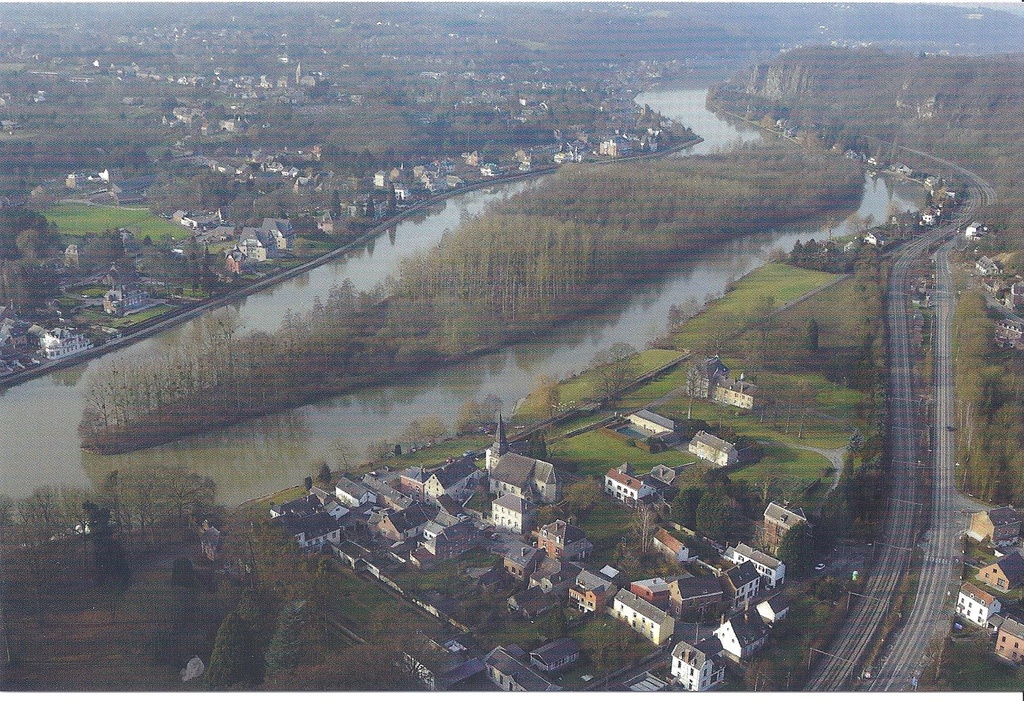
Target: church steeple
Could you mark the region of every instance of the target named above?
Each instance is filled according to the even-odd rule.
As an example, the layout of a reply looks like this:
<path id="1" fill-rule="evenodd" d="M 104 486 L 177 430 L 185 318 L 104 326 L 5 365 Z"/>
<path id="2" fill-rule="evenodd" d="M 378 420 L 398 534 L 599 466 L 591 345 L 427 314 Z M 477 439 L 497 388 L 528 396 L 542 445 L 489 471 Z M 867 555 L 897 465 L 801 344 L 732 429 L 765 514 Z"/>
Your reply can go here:
<path id="1" fill-rule="evenodd" d="M 504 455 L 509 449 L 505 426 L 501 413 L 499 412 L 494 444 L 492 446 L 492 453 L 497 457 Z"/>

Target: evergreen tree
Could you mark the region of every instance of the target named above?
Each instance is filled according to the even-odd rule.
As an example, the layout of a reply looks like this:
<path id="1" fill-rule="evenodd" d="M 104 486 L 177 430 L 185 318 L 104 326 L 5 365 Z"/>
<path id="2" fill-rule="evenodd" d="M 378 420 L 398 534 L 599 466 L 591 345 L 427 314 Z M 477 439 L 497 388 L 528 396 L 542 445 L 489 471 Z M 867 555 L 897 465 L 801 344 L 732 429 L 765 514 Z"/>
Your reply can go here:
<path id="1" fill-rule="evenodd" d="M 819 348 L 819 325 L 815 319 L 811 319 L 807 324 L 805 338 L 805 349 L 812 351 L 817 351 Z"/>
<path id="2" fill-rule="evenodd" d="M 305 620 L 305 601 L 293 601 L 283 607 L 278 617 L 277 628 L 267 650 L 265 658 L 265 666 L 268 676 L 295 668 L 300 660 L 301 646 L 301 635 Z"/>
<path id="3" fill-rule="evenodd" d="M 198 581 L 196 577 L 193 565 L 190 559 L 186 557 L 176 558 L 173 564 L 171 580 L 172 585 L 190 588 L 198 587 Z"/>
<path id="4" fill-rule="evenodd" d="M 325 487 L 330 485 L 332 480 L 332 474 L 329 465 L 322 460 L 318 468 L 317 479 L 318 483 Z"/>
<path id="5" fill-rule="evenodd" d="M 723 542 L 728 539 L 729 531 L 730 509 L 727 501 L 728 497 L 721 485 L 715 485 L 708 488 L 701 496 L 695 514 L 696 530 L 712 540 Z"/>
<path id="6" fill-rule="evenodd" d="M 207 682 L 211 688 L 221 689 L 252 682 L 254 678 L 253 671 L 253 657 L 251 651 L 249 630 L 239 615 L 232 610 L 225 618 L 218 631 L 206 675 Z"/>
<path id="7" fill-rule="evenodd" d="M 813 551 L 813 546 L 809 528 L 805 522 L 800 522 L 788 530 L 780 542 L 778 553 L 779 559 L 786 563 L 787 571 L 797 575 L 807 571 L 811 566 Z"/>

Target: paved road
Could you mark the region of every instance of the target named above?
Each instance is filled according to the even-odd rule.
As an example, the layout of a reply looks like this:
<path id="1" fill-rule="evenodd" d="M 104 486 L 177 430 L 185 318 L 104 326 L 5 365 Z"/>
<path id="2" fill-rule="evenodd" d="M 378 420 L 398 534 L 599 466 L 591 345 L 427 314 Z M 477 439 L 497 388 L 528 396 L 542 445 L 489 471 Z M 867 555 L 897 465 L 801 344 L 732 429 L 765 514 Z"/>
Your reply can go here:
<path id="1" fill-rule="evenodd" d="M 936 362 L 936 419 L 933 425 L 946 426 L 952 418 L 951 371 L 949 364 L 949 322 L 952 312 L 947 256 L 959 226 L 972 218 L 979 203 L 990 203 L 995 196 L 990 186 L 975 175 L 941 159 L 935 159 L 973 182 L 972 193 L 953 224 L 938 228 L 902 247 L 895 258 L 887 285 L 888 354 L 890 363 L 889 409 L 890 413 L 891 487 L 882 528 L 877 544 L 881 551 L 862 596 L 855 599 L 843 628 L 827 654 L 817 654 L 816 668 L 806 687 L 815 691 L 855 688 L 865 654 L 880 633 L 899 581 L 910 566 L 920 502 L 918 471 L 929 456 L 921 449 L 921 419 L 912 382 L 908 319 L 908 287 L 910 266 L 942 243 L 936 261 L 946 274 L 940 283 L 945 293 L 936 336 L 945 339 Z M 953 554 L 959 554 L 950 543 L 960 524 L 959 501 L 954 499 L 952 452 L 952 435 L 942 429 L 932 459 L 934 472 L 931 521 L 935 527 L 922 539 L 926 553 L 915 604 L 905 626 L 901 628 L 877 675 L 866 686 L 876 690 L 907 688 L 912 674 L 918 671 L 933 636 L 943 633 L 949 617 L 941 607 L 950 583 Z"/>
<path id="2" fill-rule="evenodd" d="M 952 319 L 957 305 L 948 256 L 958 243 L 954 235 L 938 247 L 934 257 L 936 286 L 934 295 L 935 309 L 933 383 L 934 409 L 932 425 L 936 428 L 931 466 L 933 476 L 931 499 L 930 527 L 921 538 L 923 557 L 914 605 L 905 624 L 897 633 L 883 663 L 867 688 L 876 691 L 910 690 L 912 678 L 917 677 L 934 660 L 940 640 L 949 630 L 959 583 L 960 535 L 965 519 L 961 511 L 963 504 L 955 488 L 955 435 L 945 427 L 954 425 Z M 967 223 L 976 206 L 992 204 L 996 196 L 992 188 L 975 174 L 960 169 L 946 161 L 941 161 L 948 167 L 952 167 L 972 183 L 972 201 L 959 218 Z"/>

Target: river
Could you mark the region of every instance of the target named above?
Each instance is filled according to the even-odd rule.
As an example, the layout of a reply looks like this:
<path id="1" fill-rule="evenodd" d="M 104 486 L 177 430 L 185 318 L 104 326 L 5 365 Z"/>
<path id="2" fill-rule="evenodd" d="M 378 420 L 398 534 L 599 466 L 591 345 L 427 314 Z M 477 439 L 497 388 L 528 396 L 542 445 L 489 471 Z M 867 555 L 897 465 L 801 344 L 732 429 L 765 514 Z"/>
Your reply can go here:
<path id="1" fill-rule="evenodd" d="M 465 399 L 495 394 L 510 408 L 527 393 L 537 375 L 566 376 L 582 370 L 597 351 L 621 340 L 639 346 L 664 330 L 670 305 L 677 303 L 697 303 L 722 294 L 727 284 L 761 265 L 774 249 L 790 249 L 796 240 L 828 236 L 827 229 L 809 225 L 756 234 L 704 251 L 700 259 L 683 264 L 662 282 L 641 287 L 617 308 L 563 327 L 546 339 L 516 346 L 398 385 L 357 391 L 222 430 L 123 455 L 103 456 L 81 453 L 76 431 L 83 405 L 79 387 L 93 367 L 114 357 L 173 343 L 193 327 L 188 323 L 101 359 L 16 386 L 0 394 L 0 492 L 17 498 L 44 484 L 95 486 L 112 470 L 130 471 L 141 466 L 179 465 L 216 479 L 219 500 L 229 505 L 300 482 L 314 461 L 325 459 L 333 466 L 339 464 L 338 446 L 343 444 L 358 462 L 371 441 L 394 438 L 414 418 L 435 414 L 449 422 Z M 369 289 L 397 271 L 398 260 L 409 253 L 436 245 L 443 233 L 493 201 L 543 183 L 543 178 L 479 190 L 454 197 L 380 236 L 371 246 L 246 299 L 234 306 L 245 329 L 275 329 L 287 310 L 307 311 L 317 295 L 325 298 L 330 287 L 350 278 L 358 289 Z M 681 154 L 703 153 L 760 137 L 758 130 L 722 120 L 704 108 L 705 90 L 667 89 L 640 94 L 636 99 L 692 128 L 705 141 Z M 918 209 L 923 203 L 917 186 L 866 177 L 863 198 L 856 215 L 882 221 L 892 200 L 901 209 Z M 848 220 L 834 227 L 837 236 L 848 232 Z"/>

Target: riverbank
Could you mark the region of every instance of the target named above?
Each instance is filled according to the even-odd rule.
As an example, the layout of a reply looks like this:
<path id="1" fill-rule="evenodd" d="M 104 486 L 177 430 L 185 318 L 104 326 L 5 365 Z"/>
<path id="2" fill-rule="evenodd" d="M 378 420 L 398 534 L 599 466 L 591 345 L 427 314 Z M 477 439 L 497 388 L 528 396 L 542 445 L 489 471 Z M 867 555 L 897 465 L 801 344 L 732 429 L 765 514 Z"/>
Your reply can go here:
<path id="1" fill-rule="evenodd" d="M 260 337 L 258 349 L 250 335 L 232 344 L 231 358 L 211 358 L 199 365 L 203 376 L 192 376 L 193 358 L 138 359 L 118 377 L 95 377 L 85 396 L 92 397 L 81 424 L 82 448 L 100 454 L 117 454 L 165 443 L 195 434 L 197 425 L 212 430 L 361 388 L 428 373 L 535 338 L 607 306 L 634 285 L 657 279 L 697 250 L 760 230 L 766 221 L 801 221 L 853 193 L 853 183 L 839 176 L 854 174 L 814 161 L 835 177 L 816 179 L 806 160 L 756 151 L 704 157 L 703 162 L 680 162 L 655 174 L 664 184 L 681 183 L 675 210 L 669 202 L 667 219 L 658 228 L 662 236 L 644 247 L 609 222 L 589 234 L 592 248 L 608 261 L 601 267 L 580 270 L 594 259 L 578 255 L 574 227 L 560 229 L 559 258 L 550 259 L 546 275 L 559 270 L 559 277 L 576 281 L 577 287 L 551 295 L 546 308 L 533 311 L 521 304 L 520 317 L 503 318 L 490 308 L 474 308 L 482 333 L 469 333 L 455 345 L 448 336 L 472 321 L 465 309 L 442 293 L 411 284 L 404 273 L 392 297 L 376 295 L 330 300 L 316 317 L 297 317 L 290 332 Z M 618 193 L 625 182 L 632 190 L 614 199 L 617 211 L 632 210 L 630 198 L 642 197 L 632 228 L 651 221 L 639 213 L 649 205 L 645 192 L 633 188 L 634 170 L 626 168 L 593 180 L 587 187 Z M 461 227 L 438 253 L 477 262 L 474 247 L 492 256 L 485 237 L 471 244 L 474 234 Z M 506 205 L 513 209 L 551 206 L 588 177 L 583 175 Z M 801 192 L 770 212 L 748 205 L 769 181 L 776 186 Z M 488 263 L 527 290 L 539 285 L 528 268 L 521 269 L 523 253 L 515 253 L 516 260 Z M 164 392 L 156 405 L 126 378 L 147 376 L 147 387 L 175 387 L 175 376 L 190 375 L 189 385 Z M 473 220 L 492 231 L 531 231 L 532 223 L 520 221 L 520 229 L 509 229 L 498 212 L 497 230 L 486 220 Z M 697 212 L 690 220 L 723 222 L 715 231 L 688 223 L 682 212 Z M 749 180 L 758 163 L 778 166 L 777 173 Z M 580 219 L 600 216 L 591 212 L 595 195 L 586 195 Z M 116 415 L 105 398 L 112 387 L 119 399 Z M 744 196 L 721 198 L 721 188 L 749 192 Z M 512 249 L 537 252 L 534 244 L 511 242 Z M 662 264 L 646 266 L 639 261 L 656 254 Z M 460 279 L 481 283 L 476 273 L 466 272 Z M 475 293 L 459 286 L 453 293 L 474 298 Z M 217 370 L 221 367 L 245 369 L 244 373 Z M 459 270 L 447 265 L 448 275 Z M 221 355 L 213 345 L 208 353 Z"/>
<path id="2" fill-rule="evenodd" d="M 289 269 L 277 271 L 246 286 L 209 300 L 188 305 L 135 326 L 121 336 L 96 347 L 56 361 L 44 361 L 38 366 L 0 379 L 0 391 L 59 370 L 67 369 L 129 346 L 222 307 L 243 301 L 250 296 L 315 269 L 363 247 L 393 227 L 433 206 L 453 198 L 473 191 L 553 174 L 563 166 L 553 164 L 540 167 L 527 172 L 518 172 L 472 183 L 423 200 L 403 211 L 378 223 L 358 237 L 317 257 Z M 701 136 L 694 136 L 663 150 L 605 161 L 582 163 L 586 167 L 602 167 L 610 164 L 662 158 L 703 143 Z"/>

